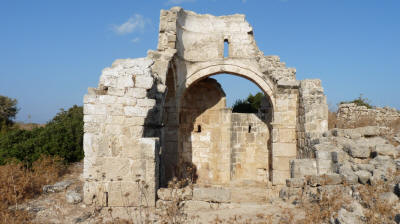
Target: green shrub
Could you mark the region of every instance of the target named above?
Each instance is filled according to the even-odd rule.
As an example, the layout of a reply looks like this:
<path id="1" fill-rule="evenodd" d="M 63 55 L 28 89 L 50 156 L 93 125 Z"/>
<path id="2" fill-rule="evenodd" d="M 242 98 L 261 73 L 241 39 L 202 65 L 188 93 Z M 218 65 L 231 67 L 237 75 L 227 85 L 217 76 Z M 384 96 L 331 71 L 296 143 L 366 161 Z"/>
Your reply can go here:
<path id="1" fill-rule="evenodd" d="M 361 93 L 360 96 L 357 98 L 351 101 L 343 101 L 338 104 L 342 104 L 352 103 L 356 104 L 358 106 L 365 106 L 370 109 L 371 108 L 375 107 L 370 104 L 370 100 L 367 98 L 363 98 L 363 96 Z"/>
<path id="2" fill-rule="evenodd" d="M 68 162 L 73 162 L 81 160 L 84 156 L 83 149 L 83 108 L 75 105 L 67 111 L 62 110 L 49 122 L 43 127 L 39 127 L 28 130 L 12 129 L 0 135 L 0 165 L 4 164 L 13 159 L 16 159 L 30 165 L 42 155 L 58 156 Z"/>

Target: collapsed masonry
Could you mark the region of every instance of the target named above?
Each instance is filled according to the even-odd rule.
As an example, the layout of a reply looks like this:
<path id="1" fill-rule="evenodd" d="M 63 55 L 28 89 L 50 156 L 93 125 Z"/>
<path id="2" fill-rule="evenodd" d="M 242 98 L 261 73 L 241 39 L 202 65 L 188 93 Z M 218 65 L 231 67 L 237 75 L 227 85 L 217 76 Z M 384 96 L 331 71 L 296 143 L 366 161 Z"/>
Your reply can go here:
<path id="1" fill-rule="evenodd" d="M 168 10 L 161 10 L 158 47 L 156 51 L 149 51 L 146 58 L 116 60 L 111 67 L 103 69 L 98 88 L 90 88 L 84 99 L 84 179 L 84 202 L 101 206 L 124 206 L 155 205 L 157 188 L 164 186 L 173 178 L 185 175 L 183 171 L 189 167 L 196 169 L 196 183 L 223 186 L 246 181 L 282 186 L 290 175 L 290 160 L 312 157 L 312 142 L 320 137 L 327 129 L 328 109 L 320 80 L 296 80 L 295 69 L 286 67 L 277 56 L 265 56 L 258 48 L 255 42 L 252 28 L 245 19 L 244 15 L 216 16 L 198 14 L 175 7 Z M 256 116 L 252 114 L 235 114 L 226 108 L 224 93 L 217 82 L 207 77 L 221 73 L 226 73 L 243 77 L 257 84 L 267 97 L 263 114 Z M 224 56 L 224 47 L 227 48 L 228 55 Z"/>

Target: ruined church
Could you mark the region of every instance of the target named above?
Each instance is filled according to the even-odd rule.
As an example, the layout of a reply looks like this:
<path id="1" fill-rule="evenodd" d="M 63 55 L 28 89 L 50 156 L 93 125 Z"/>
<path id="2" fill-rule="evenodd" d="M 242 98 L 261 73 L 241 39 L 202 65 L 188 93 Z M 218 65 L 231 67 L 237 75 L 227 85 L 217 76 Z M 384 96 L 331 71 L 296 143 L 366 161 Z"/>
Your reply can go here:
<path id="1" fill-rule="evenodd" d="M 142 205 L 155 206 L 158 189 L 165 187 L 175 178 L 190 178 L 196 186 L 217 186 L 221 188 L 246 185 L 265 189 L 282 186 L 291 175 L 289 161 L 300 158 L 310 158 L 314 156 L 309 145 L 328 130 L 328 107 L 320 80 L 296 80 L 296 69 L 287 67 L 277 56 L 266 55 L 257 47 L 253 29 L 245 19 L 244 15 L 215 16 L 207 14 L 200 14 L 175 7 L 168 10 L 161 10 L 157 49 L 148 51 L 146 57 L 134 59 L 118 59 L 111 66 L 103 70 L 97 88 L 88 88 L 88 92 L 84 97 L 84 203 L 115 207 L 138 206 Z M 218 82 L 210 76 L 223 73 L 243 77 L 257 85 L 265 95 L 258 114 L 233 113 L 226 105 L 225 93 Z"/>

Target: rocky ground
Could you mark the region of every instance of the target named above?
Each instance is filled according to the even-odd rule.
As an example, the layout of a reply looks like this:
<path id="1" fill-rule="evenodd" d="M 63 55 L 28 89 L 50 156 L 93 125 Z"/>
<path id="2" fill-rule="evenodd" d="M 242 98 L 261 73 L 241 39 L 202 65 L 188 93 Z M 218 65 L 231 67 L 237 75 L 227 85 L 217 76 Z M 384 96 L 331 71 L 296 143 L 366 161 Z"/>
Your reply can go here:
<path id="1" fill-rule="evenodd" d="M 169 223 L 400 223 L 400 147 L 392 144 L 400 135 L 395 133 L 387 134 L 387 129 L 378 127 L 366 127 L 354 129 L 333 129 L 328 132 L 324 133 L 324 137 L 314 140 L 315 159 L 299 159 L 292 162 L 292 178 L 287 180 L 287 185 L 280 190 L 269 185 L 260 187 L 236 186 L 225 187 L 217 186 L 204 187 L 193 185 L 183 188 L 166 188 L 158 190 L 158 198 L 156 209 L 144 208 L 129 209 L 123 208 L 112 208 L 87 206 L 82 203 L 82 163 L 73 164 L 70 168 L 70 172 L 59 182 L 53 185 L 43 186 L 43 195 L 22 205 L 18 205 L 18 209 L 25 210 L 35 215 L 34 223 L 144 223 L 148 222 Z M 120 216 L 125 217 L 125 222 L 116 218 Z M 384 138 L 391 135 L 391 139 Z"/>

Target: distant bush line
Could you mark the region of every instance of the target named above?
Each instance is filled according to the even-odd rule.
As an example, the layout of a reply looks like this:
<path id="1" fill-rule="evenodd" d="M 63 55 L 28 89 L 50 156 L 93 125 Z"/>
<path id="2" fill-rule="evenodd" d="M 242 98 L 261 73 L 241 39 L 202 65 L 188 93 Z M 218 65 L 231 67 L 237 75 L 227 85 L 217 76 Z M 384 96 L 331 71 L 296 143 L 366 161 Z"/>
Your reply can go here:
<path id="1" fill-rule="evenodd" d="M 24 130 L 19 128 L 15 125 L 0 133 L 0 165 L 3 165 L 11 161 L 19 161 L 24 163 L 29 166 L 43 155 L 56 156 L 62 159 L 67 163 L 79 161 L 84 158 L 83 145 L 83 107 L 75 105 L 66 111 L 62 110 L 49 122 L 43 127 L 36 127 L 31 130 Z"/>

